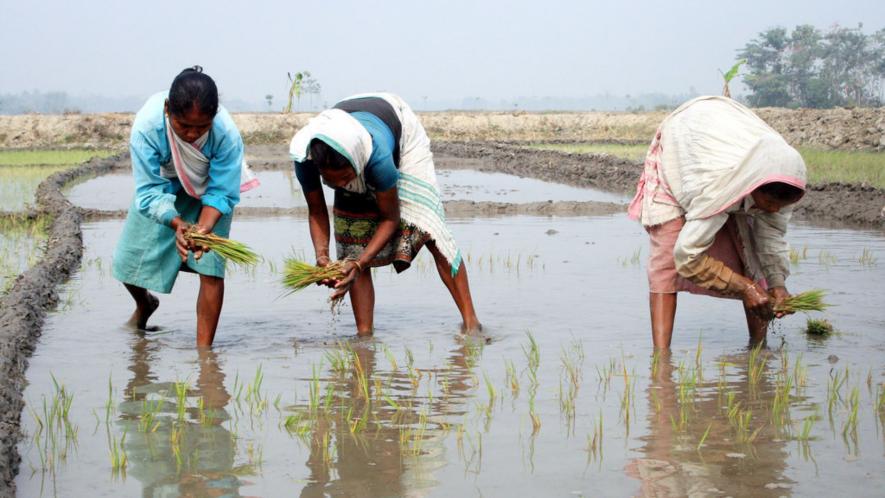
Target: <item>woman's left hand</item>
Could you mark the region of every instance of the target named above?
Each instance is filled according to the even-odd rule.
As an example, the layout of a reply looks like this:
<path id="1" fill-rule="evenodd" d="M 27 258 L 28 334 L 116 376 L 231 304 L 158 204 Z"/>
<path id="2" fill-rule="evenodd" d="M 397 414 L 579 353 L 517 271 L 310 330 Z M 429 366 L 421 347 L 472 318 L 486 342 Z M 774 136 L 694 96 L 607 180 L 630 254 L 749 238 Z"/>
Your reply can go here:
<path id="1" fill-rule="evenodd" d="M 334 286 L 335 291 L 330 296 L 330 300 L 335 300 L 344 296 L 359 276 L 361 272 L 360 266 L 356 261 L 350 260 L 346 260 L 342 270 L 345 276 L 339 279 L 338 279 Z"/>
<path id="2" fill-rule="evenodd" d="M 769 290 L 769 294 L 773 302 L 773 308 L 776 309 L 783 303 L 783 301 L 791 296 L 787 289 L 781 286 L 782 287 L 773 287 Z M 774 313 L 776 318 L 781 318 L 789 314 L 791 314 L 794 312 L 784 312 L 782 311 Z"/>

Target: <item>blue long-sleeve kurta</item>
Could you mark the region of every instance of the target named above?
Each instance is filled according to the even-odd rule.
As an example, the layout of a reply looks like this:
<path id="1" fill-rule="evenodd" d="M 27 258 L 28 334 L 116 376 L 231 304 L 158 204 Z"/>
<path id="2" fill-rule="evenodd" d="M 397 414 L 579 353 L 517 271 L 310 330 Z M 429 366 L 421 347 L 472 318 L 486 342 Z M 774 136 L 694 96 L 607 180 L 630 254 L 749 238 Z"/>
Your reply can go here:
<path id="1" fill-rule="evenodd" d="M 177 178 L 166 178 L 161 175 L 160 166 L 171 161 L 171 149 L 167 138 L 164 107 L 168 92 L 162 92 L 151 96 L 135 116 L 130 138 L 131 163 L 136 186 L 134 207 L 143 215 L 168 227 L 174 218 L 179 215 L 175 207 L 176 194 L 183 188 Z M 209 180 L 206 191 L 201 198 L 202 205 L 214 207 L 224 215 L 230 214 L 240 200 L 241 167 L 245 147 L 240 134 L 228 111 L 219 105 L 207 142 L 201 150 L 209 159 Z"/>

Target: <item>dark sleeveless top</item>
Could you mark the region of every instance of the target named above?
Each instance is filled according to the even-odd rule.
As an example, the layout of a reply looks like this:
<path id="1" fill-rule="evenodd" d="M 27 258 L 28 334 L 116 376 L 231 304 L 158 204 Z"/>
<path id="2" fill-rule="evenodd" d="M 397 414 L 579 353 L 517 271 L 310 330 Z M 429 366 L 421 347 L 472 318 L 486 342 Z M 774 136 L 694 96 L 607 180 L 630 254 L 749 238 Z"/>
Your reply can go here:
<path id="1" fill-rule="evenodd" d="M 361 97 L 345 100 L 337 103 L 334 108 L 350 113 L 359 112 L 367 112 L 377 117 L 389 127 L 394 137 L 394 147 L 392 152 L 394 164 L 399 168 L 400 156 L 400 145 L 402 133 L 402 125 L 392 105 L 381 97 Z"/>

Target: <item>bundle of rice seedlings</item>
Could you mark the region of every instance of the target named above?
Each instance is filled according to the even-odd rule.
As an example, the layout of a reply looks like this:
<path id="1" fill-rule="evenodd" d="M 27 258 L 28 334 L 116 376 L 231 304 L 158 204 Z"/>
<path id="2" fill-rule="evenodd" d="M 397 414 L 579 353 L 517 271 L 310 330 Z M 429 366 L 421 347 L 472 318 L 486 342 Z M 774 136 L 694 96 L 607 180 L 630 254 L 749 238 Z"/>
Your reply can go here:
<path id="1" fill-rule="evenodd" d="M 784 312 L 791 313 L 795 312 L 822 311 L 830 306 L 823 302 L 824 295 L 824 291 L 819 289 L 812 290 L 793 295 L 774 307 L 774 312 Z"/>
<path id="2" fill-rule="evenodd" d="M 807 319 L 806 326 L 806 332 L 808 335 L 821 336 L 826 336 L 831 334 L 835 331 L 832 325 L 828 320 L 822 319 Z"/>
<path id="3" fill-rule="evenodd" d="M 218 236 L 210 232 L 205 234 L 197 232 L 195 228 L 191 227 L 185 234 L 185 238 L 190 241 L 199 246 L 205 247 L 233 263 L 241 265 L 254 265 L 258 263 L 260 259 L 258 255 L 254 252 L 246 245 L 240 242 Z"/>
<path id="4" fill-rule="evenodd" d="M 292 258 L 287 258 L 284 263 L 283 285 L 293 293 L 327 279 L 339 279 L 345 276 L 343 271 L 344 261 L 335 261 L 324 267 L 320 267 Z"/>

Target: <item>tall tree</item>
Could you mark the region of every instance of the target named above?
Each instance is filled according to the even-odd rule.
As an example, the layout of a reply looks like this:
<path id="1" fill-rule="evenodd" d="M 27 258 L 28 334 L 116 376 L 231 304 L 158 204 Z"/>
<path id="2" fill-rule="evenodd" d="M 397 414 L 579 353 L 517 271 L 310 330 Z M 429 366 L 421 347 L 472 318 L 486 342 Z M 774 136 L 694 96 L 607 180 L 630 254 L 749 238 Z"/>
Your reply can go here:
<path id="1" fill-rule="evenodd" d="M 739 55 L 747 59 L 749 72 L 743 79 L 751 91 L 748 101 L 755 106 L 808 107 L 819 108 L 846 105 L 877 106 L 882 104 L 882 91 L 885 78 L 885 29 L 869 35 L 865 35 L 860 24 L 856 29 L 835 26 L 825 33 L 810 25 L 799 25 L 790 33 L 783 27 L 769 29 L 761 33 L 739 50 Z"/>

